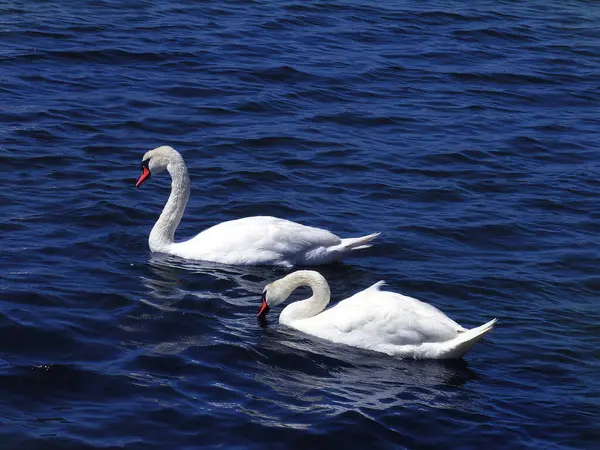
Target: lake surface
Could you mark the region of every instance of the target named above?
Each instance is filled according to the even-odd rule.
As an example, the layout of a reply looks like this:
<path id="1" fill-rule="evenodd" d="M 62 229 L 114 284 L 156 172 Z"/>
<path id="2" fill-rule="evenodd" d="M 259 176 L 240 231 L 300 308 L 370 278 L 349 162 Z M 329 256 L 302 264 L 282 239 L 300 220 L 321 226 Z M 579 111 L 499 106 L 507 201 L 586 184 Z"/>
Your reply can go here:
<path id="1" fill-rule="evenodd" d="M 600 448 L 600 224 L 600 3 L 587 1 L 349 1 L 66 1 L 9 1 L 0 3 L 0 227 L 0 440 L 2 449 L 117 449 L 523 448 Z M 266 329 L 255 321 L 263 285 L 290 272 L 284 268 L 224 266 L 190 262 L 149 253 L 147 237 L 169 194 L 168 174 L 156 175 L 138 191 L 134 187 L 144 152 L 160 145 L 171 145 L 185 155 L 192 181 L 192 196 L 177 236 L 184 239 L 217 222 L 251 215 L 274 215 L 329 229 L 345 237 L 382 231 L 373 248 L 320 270 L 330 282 L 335 303 L 384 278 L 388 288 L 432 303 L 464 326 L 477 326 L 497 316 L 499 325 L 462 360 L 450 363 L 406 361 L 315 340 L 279 325 L 274 307 Z"/>

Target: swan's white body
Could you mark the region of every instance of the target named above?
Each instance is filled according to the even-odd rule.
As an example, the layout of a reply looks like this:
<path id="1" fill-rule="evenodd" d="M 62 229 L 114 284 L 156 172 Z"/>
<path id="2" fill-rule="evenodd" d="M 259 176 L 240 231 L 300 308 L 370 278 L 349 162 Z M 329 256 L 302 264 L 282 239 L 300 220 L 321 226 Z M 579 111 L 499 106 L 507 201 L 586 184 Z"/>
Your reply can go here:
<path id="1" fill-rule="evenodd" d="M 463 357 L 496 323 L 497 318 L 477 328 L 467 329 L 457 323 L 433 306 L 413 298 L 392 292 L 381 291 L 382 281 L 340 302 L 331 308 L 324 310 L 330 299 L 330 290 L 326 281 L 318 272 L 301 270 L 294 272 L 266 287 L 263 295 L 263 305 L 260 315 L 270 307 L 282 302 L 299 286 L 310 286 L 314 295 L 308 299 L 292 303 L 281 312 L 279 322 L 307 334 L 338 343 L 375 351 L 398 357 L 420 359 L 453 359 Z"/>
<path id="2" fill-rule="evenodd" d="M 181 155 L 171 147 L 163 146 L 145 153 L 142 164 L 142 174 L 137 184 L 138 188 L 152 174 L 167 170 L 172 178 L 171 194 L 159 218 L 149 235 L 149 246 L 152 252 L 166 253 L 188 259 L 209 261 L 227 264 L 250 265 L 280 265 L 290 267 L 296 265 L 317 265 L 339 260 L 351 251 L 370 247 L 369 242 L 380 234 L 376 233 L 361 237 L 342 239 L 329 231 L 300 224 L 279 218 L 264 216 L 249 217 L 220 223 L 183 242 L 174 242 L 175 231 L 181 220 L 190 195 L 190 181 L 186 165 Z"/>

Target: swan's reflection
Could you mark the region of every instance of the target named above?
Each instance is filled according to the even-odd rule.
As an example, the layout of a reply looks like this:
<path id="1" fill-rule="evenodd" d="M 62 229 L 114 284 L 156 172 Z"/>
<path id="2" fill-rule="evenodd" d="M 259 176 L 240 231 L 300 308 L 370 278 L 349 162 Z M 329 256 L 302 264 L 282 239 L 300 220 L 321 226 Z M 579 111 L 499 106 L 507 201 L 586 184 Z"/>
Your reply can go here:
<path id="1" fill-rule="evenodd" d="M 193 275 L 205 275 L 218 280 L 227 280 L 237 282 L 239 287 L 251 290 L 257 287 L 252 283 L 262 281 L 265 277 L 270 277 L 285 273 L 287 269 L 271 266 L 236 266 L 204 261 L 195 261 L 183 259 L 175 256 L 163 254 L 153 253 L 150 257 L 149 262 L 151 270 L 159 277 L 175 282 L 179 281 L 181 277 Z"/>
<path id="2" fill-rule="evenodd" d="M 260 352 L 269 358 L 257 362 L 258 371 L 255 378 L 280 394 L 326 409 L 332 415 L 341 411 L 361 409 L 378 410 L 411 405 L 441 408 L 461 408 L 461 403 L 465 401 L 461 387 L 478 376 L 464 360 L 448 361 L 425 361 L 403 360 L 300 336 L 291 329 L 268 330 L 260 345 Z M 277 353 L 278 357 L 272 357 L 270 353 Z"/>
<path id="3" fill-rule="evenodd" d="M 284 276 L 294 270 L 275 266 L 235 266 L 209 262 L 187 260 L 174 256 L 154 253 L 149 258 L 148 272 L 140 278 L 153 300 L 163 305 L 172 305 L 188 294 L 202 300 L 218 299 L 234 305 L 258 307 L 256 301 L 266 284 Z M 332 280 L 331 287 L 334 292 L 349 292 L 363 289 L 378 280 L 368 271 L 339 262 L 339 263 L 323 266 L 317 268 L 325 277 Z M 344 298 L 348 295 L 338 294 L 333 300 Z M 302 296 L 306 291 L 299 289 L 295 295 Z"/>
<path id="4" fill-rule="evenodd" d="M 217 263 L 185 260 L 171 255 L 152 254 L 149 260 L 148 271 L 145 275 L 141 276 L 141 280 L 149 292 L 150 299 L 141 301 L 157 305 L 172 307 L 186 296 L 190 295 L 204 301 L 220 300 L 231 304 L 248 306 L 250 297 L 262 291 L 265 281 L 285 273 L 284 269 L 265 266 L 230 266 Z"/>

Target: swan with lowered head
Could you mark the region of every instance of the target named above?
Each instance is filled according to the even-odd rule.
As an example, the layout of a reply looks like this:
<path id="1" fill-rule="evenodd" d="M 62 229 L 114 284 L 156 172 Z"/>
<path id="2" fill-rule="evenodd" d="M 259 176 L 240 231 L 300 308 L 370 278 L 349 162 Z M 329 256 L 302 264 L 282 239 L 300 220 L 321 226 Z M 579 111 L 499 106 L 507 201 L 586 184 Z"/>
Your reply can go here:
<path id="1" fill-rule="evenodd" d="M 315 271 L 298 270 L 266 286 L 263 292 L 259 319 L 264 320 L 271 307 L 279 304 L 286 300 L 297 287 L 309 286 L 314 294 L 308 299 L 295 302 L 284 308 L 279 317 L 280 323 L 310 335 L 337 343 L 375 351 L 402 358 L 425 359 L 457 359 L 462 357 L 488 332 L 495 326 L 496 318 L 481 326 L 471 329 L 464 328 L 433 306 L 413 298 L 389 291 L 381 291 L 382 281 L 340 302 L 331 308 L 324 310 L 330 300 L 330 289 L 324 277 Z"/>
<path id="2" fill-rule="evenodd" d="M 328 263 L 342 258 L 352 251 L 371 247 L 370 241 L 380 234 L 375 233 L 360 237 L 343 239 L 326 230 L 307 226 L 286 220 L 267 216 L 257 216 L 228 221 L 212 226 L 189 240 L 182 242 L 175 242 L 174 235 L 182 217 L 190 195 L 190 180 L 186 165 L 180 153 L 168 146 L 162 146 L 146 152 L 142 160 L 142 172 L 136 184 L 138 188 L 151 176 L 167 170 L 173 179 L 170 196 L 159 218 L 149 236 L 150 251 L 170 254 L 188 259 L 209 261 L 227 264 L 270 265 L 278 265 L 290 267 L 296 265 L 315 265 Z"/>

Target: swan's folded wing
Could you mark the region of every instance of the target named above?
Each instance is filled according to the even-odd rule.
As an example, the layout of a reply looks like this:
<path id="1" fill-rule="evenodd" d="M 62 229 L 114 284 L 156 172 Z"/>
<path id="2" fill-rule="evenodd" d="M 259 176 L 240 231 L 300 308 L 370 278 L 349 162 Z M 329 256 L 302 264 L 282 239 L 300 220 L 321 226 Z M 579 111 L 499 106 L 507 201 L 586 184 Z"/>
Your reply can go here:
<path id="1" fill-rule="evenodd" d="M 341 243 L 341 238 L 326 230 L 308 226 L 282 219 L 274 218 L 268 218 L 270 219 L 266 224 L 266 232 L 258 244 L 264 247 L 279 252 L 283 255 L 294 255 L 306 252 L 319 247 L 330 247 Z"/>
<path id="2" fill-rule="evenodd" d="M 459 329 L 464 329 L 462 327 L 433 305 L 405 295 L 388 291 L 381 291 L 380 289 L 386 282 L 380 281 L 367 289 L 359 292 L 343 302 L 357 303 L 354 308 L 362 307 L 364 302 L 373 308 L 386 312 L 409 311 L 418 314 L 423 317 L 427 317 L 444 323 L 448 322 Z"/>
<path id="3" fill-rule="evenodd" d="M 238 261 L 250 262 L 255 260 L 261 262 L 285 259 L 289 255 L 294 255 L 304 252 L 321 245 L 334 245 L 340 243 L 341 239 L 329 231 L 303 225 L 286 220 L 267 216 L 254 216 L 220 223 L 205 230 L 190 240 L 177 244 L 188 252 L 203 255 L 208 259 L 216 258 L 233 262 Z"/>
<path id="4" fill-rule="evenodd" d="M 361 295 L 368 294 L 368 290 L 357 294 L 343 301 L 314 318 L 316 327 L 327 328 L 338 330 L 344 342 L 351 345 L 369 348 L 383 343 L 397 345 L 419 345 L 425 342 L 440 342 L 454 338 L 462 327 L 432 306 L 411 298 L 407 297 L 410 301 L 399 301 L 395 296 L 400 294 L 379 292 L 376 296 Z"/>

